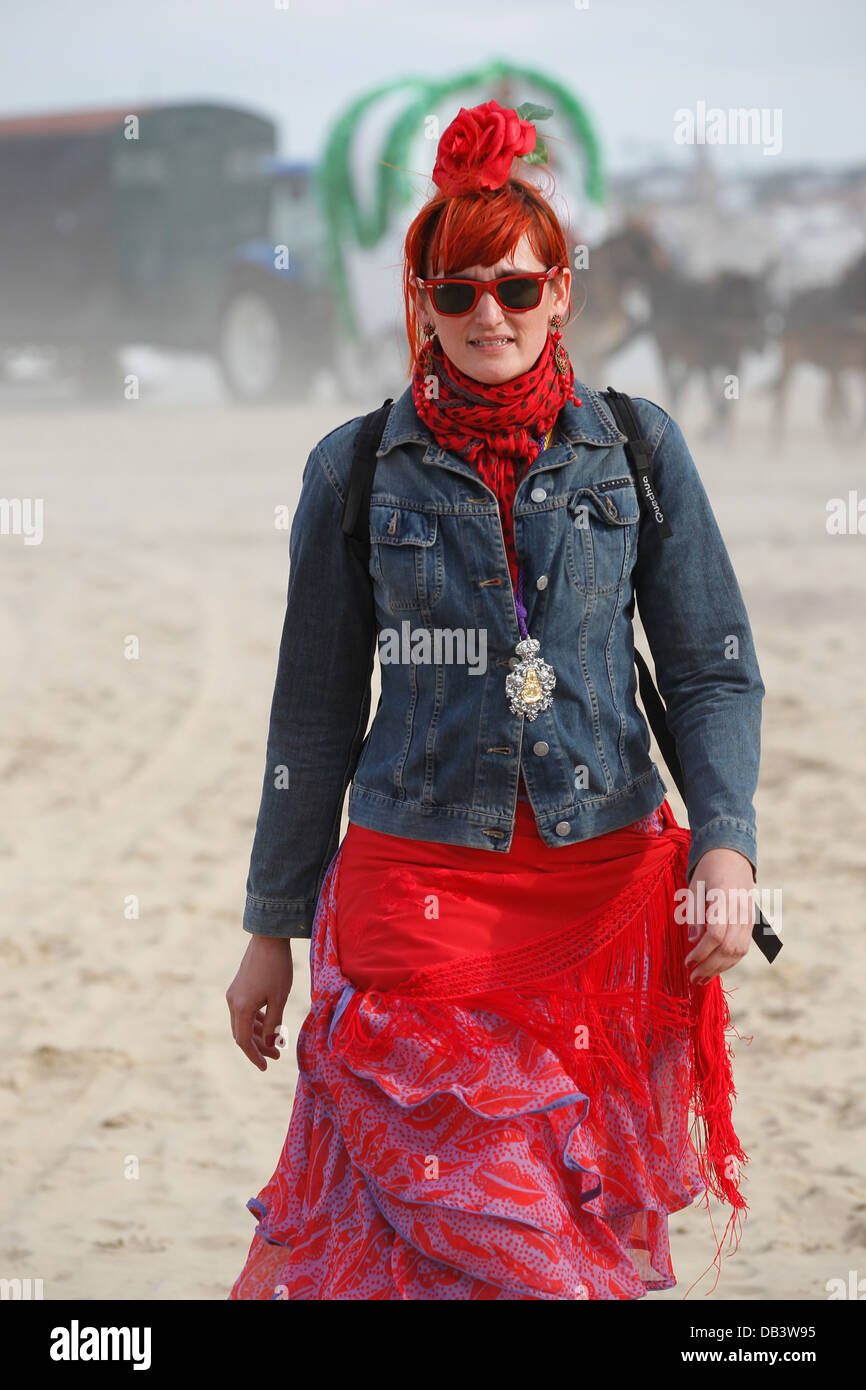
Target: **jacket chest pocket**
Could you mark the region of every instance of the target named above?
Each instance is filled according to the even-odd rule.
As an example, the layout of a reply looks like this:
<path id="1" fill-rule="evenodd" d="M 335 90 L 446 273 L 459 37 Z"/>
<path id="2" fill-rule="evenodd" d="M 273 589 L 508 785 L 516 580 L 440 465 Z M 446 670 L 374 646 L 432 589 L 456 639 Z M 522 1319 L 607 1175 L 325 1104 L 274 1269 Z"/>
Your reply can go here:
<path id="1" fill-rule="evenodd" d="M 585 485 L 570 496 L 567 509 L 568 529 L 567 561 L 570 580 L 581 593 L 603 593 L 617 590 L 629 570 L 634 557 L 638 534 L 639 504 L 633 480 L 628 476 Z"/>
<path id="2" fill-rule="evenodd" d="M 441 534 L 437 514 L 404 506 L 372 502 L 370 509 L 370 573 L 383 587 L 387 607 L 393 611 L 418 610 L 435 606 L 442 594 L 444 571 Z"/>

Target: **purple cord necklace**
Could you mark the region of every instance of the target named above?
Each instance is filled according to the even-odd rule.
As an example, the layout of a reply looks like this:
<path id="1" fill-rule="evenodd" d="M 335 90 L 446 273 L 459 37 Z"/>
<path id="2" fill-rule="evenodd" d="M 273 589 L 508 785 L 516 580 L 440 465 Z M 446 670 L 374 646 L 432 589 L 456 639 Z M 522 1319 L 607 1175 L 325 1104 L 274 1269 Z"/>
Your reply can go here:
<path id="1" fill-rule="evenodd" d="M 521 639 L 516 645 L 515 652 L 518 658 L 505 680 L 506 693 L 512 713 L 525 716 L 530 722 L 551 706 L 556 678 L 553 668 L 538 655 L 541 643 L 529 635 L 526 623 L 527 611 L 523 601 L 523 567 L 521 562 L 518 569 L 517 589 L 514 593 L 515 605 Z M 552 429 L 543 440 L 537 457 L 546 449 L 552 433 Z"/>

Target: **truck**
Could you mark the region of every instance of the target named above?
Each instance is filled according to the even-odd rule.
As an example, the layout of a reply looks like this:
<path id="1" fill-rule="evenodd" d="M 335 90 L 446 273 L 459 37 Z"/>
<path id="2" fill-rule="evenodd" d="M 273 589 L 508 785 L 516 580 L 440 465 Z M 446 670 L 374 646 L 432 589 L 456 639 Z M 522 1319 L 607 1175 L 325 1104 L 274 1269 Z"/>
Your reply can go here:
<path id="1" fill-rule="evenodd" d="M 73 378 L 83 396 L 116 398 L 122 381 L 121 348 L 134 343 L 213 355 L 232 398 L 243 403 L 306 398 L 316 373 L 335 359 L 336 319 L 319 250 L 322 244 L 314 166 L 278 158 L 276 123 L 259 113 L 213 102 L 136 106 L 0 119 L 0 374 L 12 378 L 23 354 L 41 358 L 54 374 Z"/>

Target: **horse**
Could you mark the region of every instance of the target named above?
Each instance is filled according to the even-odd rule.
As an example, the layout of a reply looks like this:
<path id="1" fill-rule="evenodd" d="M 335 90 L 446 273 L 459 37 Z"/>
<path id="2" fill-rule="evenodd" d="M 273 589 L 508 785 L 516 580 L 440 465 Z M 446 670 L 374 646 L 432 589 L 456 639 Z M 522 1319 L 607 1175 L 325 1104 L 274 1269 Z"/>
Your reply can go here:
<path id="1" fill-rule="evenodd" d="M 768 387 L 774 394 L 773 430 L 780 435 L 784 432 L 788 385 L 792 371 L 800 364 L 816 365 L 826 373 L 828 379 L 824 402 L 823 417 L 829 429 L 839 438 L 858 436 L 866 427 L 866 255 L 866 251 L 830 285 L 810 287 L 795 294 L 781 314 L 781 327 L 778 336 L 781 358 L 778 376 Z M 847 370 L 855 372 L 863 385 L 863 411 L 856 420 L 843 388 L 843 373 Z"/>

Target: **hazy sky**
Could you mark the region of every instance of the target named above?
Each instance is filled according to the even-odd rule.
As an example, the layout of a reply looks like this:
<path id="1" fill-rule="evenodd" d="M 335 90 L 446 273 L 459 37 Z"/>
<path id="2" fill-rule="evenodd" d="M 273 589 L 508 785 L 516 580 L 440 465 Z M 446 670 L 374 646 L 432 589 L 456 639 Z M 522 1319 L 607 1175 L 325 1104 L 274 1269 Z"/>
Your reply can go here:
<path id="1" fill-rule="evenodd" d="M 393 0 L 293 0 L 256 0 L 148 0 L 134 7 L 103 0 L 0 0 L 3 40 L 0 62 L 0 103 L 3 115 L 157 100 L 214 99 L 253 107 L 280 120 L 284 154 L 315 158 L 330 123 L 349 100 L 378 83 L 409 75 L 448 77 L 499 57 L 540 69 L 571 85 L 590 112 L 603 141 L 605 167 L 613 172 L 651 155 L 689 157 L 673 140 L 674 111 L 698 106 L 780 108 L 782 152 L 768 157 L 756 146 L 715 147 L 721 165 L 751 169 L 812 160 L 834 165 L 865 159 L 863 73 L 866 50 L 866 7 L 861 0 L 732 0 L 711 5 L 702 0 L 589 0 L 586 9 L 569 0 L 485 0 L 400 3 Z"/>

